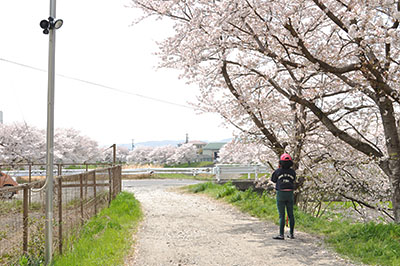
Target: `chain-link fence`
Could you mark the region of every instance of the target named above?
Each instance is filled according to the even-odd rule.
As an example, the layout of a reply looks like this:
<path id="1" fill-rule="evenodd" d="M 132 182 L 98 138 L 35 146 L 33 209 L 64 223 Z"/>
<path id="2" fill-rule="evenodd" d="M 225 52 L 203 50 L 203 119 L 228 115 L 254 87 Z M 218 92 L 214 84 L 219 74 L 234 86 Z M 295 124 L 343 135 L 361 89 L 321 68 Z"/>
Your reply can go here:
<path id="1" fill-rule="evenodd" d="M 100 210 L 108 205 L 111 201 L 121 190 L 121 166 L 99 169 L 78 174 L 54 177 L 53 206 L 53 250 L 62 253 L 70 247 L 82 225 Z M 19 258 L 24 254 L 31 259 L 43 257 L 44 249 L 45 201 L 45 192 L 42 188 L 46 181 L 37 181 L 13 187 L 0 188 L 0 265 L 10 265 L 17 264 Z"/>

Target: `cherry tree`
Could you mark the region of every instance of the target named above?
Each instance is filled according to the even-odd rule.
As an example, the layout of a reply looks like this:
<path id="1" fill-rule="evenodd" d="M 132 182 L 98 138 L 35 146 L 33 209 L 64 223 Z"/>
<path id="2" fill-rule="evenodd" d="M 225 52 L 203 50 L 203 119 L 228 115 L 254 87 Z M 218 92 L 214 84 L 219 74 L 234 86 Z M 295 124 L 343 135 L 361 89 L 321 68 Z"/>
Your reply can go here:
<path id="1" fill-rule="evenodd" d="M 152 147 L 145 146 L 142 146 L 138 147 L 134 147 L 136 148 L 132 150 L 127 157 L 127 160 L 129 163 L 142 165 L 144 164 L 148 164 L 152 163 L 152 161 L 149 155 L 155 149 Z"/>
<path id="2" fill-rule="evenodd" d="M 97 161 L 100 157 L 100 153 L 98 143 L 86 136 L 81 135 L 81 133 L 77 130 L 72 128 L 68 128 L 64 129 L 60 128 L 55 130 L 54 141 L 54 158 L 56 162 L 73 163 L 81 163 L 85 161 L 89 162 L 93 162 Z"/>
<path id="3" fill-rule="evenodd" d="M 45 131 L 29 125 L 25 123 L 16 123 L 14 124 L 4 124 L 0 125 L 0 161 L 7 163 L 45 163 L 46 153 L 46 144 Z M 99 157 L 99 150 L 97 142 L 85 136 L 82 136 L 80 132 L 74 129 L 56 129 L 54 140 L 55 145 L 54 146 L 55 162 L 62 162 L 66 163 L 87 161 L 92 160 L 96 161 Z"/>
<path id="4" fill-rule="evenodd" d="M 149 15 L 172 18 L 175 22 L 175 34 L 161 44 L 160 56 L 163 60 L 162 66 L 182 69 L 182 77 L 200 85 L 199 101 L 206 111 L 215 111 L 226 117 L 227 121 L 241 126 L 248 122 L 236 110 L 243 110 L 266 139 L 272 150 L 278 155 L 286 147 L 276 136 L 282 132 L 273 132 L 274 128 L 289 124 L 288 115 L 293 114 L 297 123 L 291 125 L 297 138 L 289 138 L 288 144 L 297 158 L 303 157 L 296 150 L 301 134 L 307 134 L 306 128 L 314 125 L 328 132 L 326 141 L 340 140 L 343 148 L 354 150 L 357 160 L 376 164 L 390 183 L 394 220 L 400 223 L 400 142 L 398 133 L 399 123 L 398 111 L 400 100 L 398 91 L 399 59 L 399 33 L 400 3 L 393 1 L 374 0 L 368 1 L 289 0 L 271 1 L 248 0 L 218 1 L 189 1 L 133 0 L 133 6 L 142 8 Z M 311 162 L 322 162 L 335 157 L 328 150 L 328 154 L 306 153 Z M 234 98 L 242 108 L 232 109 L 233 105 L 225 104 L 224 97 Z M 262 123 L 267 119 L 259 119 L 267 113 L 269 124 Z M 341 148 L 341 159 L 345 158 L 346 150 Z M 221 88 L 228 88 L 228 94 Z M 261 107 L 268 111 L 260 112 Z M 316 148 L 307 146 L 311 151 Z M 251 134 L 255 131 L 247 130 Z"/>
<path id="5" fill-rule="evenodd" d="M 189 162 L 194 161 L 197 157 L 197 149 L 194 145 L 190 144 L 184 144 L 179 147 L 175 147 L 171 145 L 162 146 L 156 147 L 149 147 L 145 146 L 137 147 L 129 153 L 127 159 L 129 163 L 138 164 L 142 165 L 145 164 L 155 164 L 159 165 L 170 164 L 176 164 Z"/>
<path id="6" fill-rule="evenodd" d="M 246 140 L 244 136 L 240 138 L 235 138 L 230 142 L 226 144 L 220 149 L 218 161 L 221 163 L 238 164 L 261 164 L 266 165 L 271 164 L 275 164 L 276 158 L 275 154 L 262 142 L 255 143 L 254 140 Z"/>
<path id="7" fill-rule="evenodd" d="M 173 163 L 177 164 L 184 163 L 188 163 L 190 166 L 190 162 L 193 162 L 197 157 L 197 149 L 194 144 L 186 143 L 188 144 L 183 144 L 176 149 L 175 153 L 171 156 L 170 161 Z"/>
<path id="8" fill-rule="evenodd" d="M 26 123 L 17 123 L 13 124 L 0 124 L 0 161 L 7 163 L 26 163 L 30 162 L 35 163 L 45 161 L 45 134 L 44 130 L 40 130 L 32 126 L 27 125 Z"/>
<path id="9" fill-rule="evenodd" d="M 149 156 L 154 164 L 162 165 L 166 164 L 170 164 L 173 163 L 172 159 L 173 155 L 177 152 L 177 147 L 170 145 L 166 145 L 164 146 L 156 147 L 150 152 Z"/>

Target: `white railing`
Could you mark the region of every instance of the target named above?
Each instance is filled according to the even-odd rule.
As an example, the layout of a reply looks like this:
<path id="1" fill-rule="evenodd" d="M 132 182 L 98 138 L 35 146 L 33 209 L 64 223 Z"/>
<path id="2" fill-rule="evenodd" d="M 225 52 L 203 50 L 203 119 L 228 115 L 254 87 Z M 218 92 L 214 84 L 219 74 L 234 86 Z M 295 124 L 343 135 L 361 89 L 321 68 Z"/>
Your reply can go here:
<path id="1" fill-rule="evenodd" d="M 28 176 L 29 174 L 29 170 L 5 170 L 1 171 L 11 176 Z M 82 173 L 86 171 L 85 169 L 62 169 L 62 174 L 65 175 L 69 175 Z M 31 170 L 31 176 L 45 176 L 46 174 L 46 170 L 34 169 L 36 170 Z M 56 169 L 55 168 L 53 172 L 56 176 L 58 174 L 58 170 Z"/>
<path id="2" fill-rule="evenodd" d="M 268 171 L 268 167 L 263 165 L 250 165 L 228 164 L 217 164 L 214 169 L 217 181 L 219 181 L 224 178 L 227 177 L 230 179 L 232 175 L 237 175 L 248 174 L 248 179 L 252 178 L 251 177 L 251 173 L 255 175 L 255 179 L 258 180 L 258 174 L 267 173 Z"/>
<path id="3" fill-rule="evenodd" d="M 195 176 L 199 174 L 214 174 L 213 169 L 214 168 L 211 167 L 207 168 L 149 168 L 127 169 L 123 169 L 122 171 L 122 175 L 131 175 L 150 174 L 188 174 L 194 176 Z"/>
<path id="4" fill-rule="evenodd" d="M 122 176 L 127 175 L 157 174 L 185 174 L 195 176 L 199 174 L 208 174 L 215 175 L 218 182 L 222 179 L 232 179 L 233 176 L 238 175 L 247 174 L 249 179 L 251 178 L 251 174 L 254 174 L 256 180 L 258 179 L 258 175 L 261 174 L 266 173 L 270 171 L 269 167 L 262 165 L 250 165 L 228 164 L 218 164 L 214 167 L 192 168 L 148 168 L 126 169 L 122 169 Z M 29 176 L 29 170 L 11 170 L 9 171 L 2 171 L 7 174 L 14 177 L 21 176 Z M 77 174 L 82 173 L 86 171 L 85 169 L 62 169 L 62 174 L 65 175 Z M 31 176 L 46 176 L 46 170 L 38 170 L 34 169 L 36 170 L 31 170 Z M 54 170 L 54 174 L 57 174 L 57 170 Z"/>

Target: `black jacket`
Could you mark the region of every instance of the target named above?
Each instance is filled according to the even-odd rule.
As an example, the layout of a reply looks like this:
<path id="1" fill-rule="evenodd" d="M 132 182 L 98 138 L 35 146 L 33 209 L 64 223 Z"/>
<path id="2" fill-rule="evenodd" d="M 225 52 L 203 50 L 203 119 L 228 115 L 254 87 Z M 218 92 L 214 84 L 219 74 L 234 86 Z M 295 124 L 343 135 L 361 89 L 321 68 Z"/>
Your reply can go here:
<path id="1" fill-rule="evenodd" d="M 271 181 L 277 184 L 276 185 L 275 189 L 277 190 L 288 189 L 294 189 L 294 183 L 296 179 L 296 173 L 293 169 L 289 168 L 278 168 L 278 169 L 274 171 L 271 177 Z"/>

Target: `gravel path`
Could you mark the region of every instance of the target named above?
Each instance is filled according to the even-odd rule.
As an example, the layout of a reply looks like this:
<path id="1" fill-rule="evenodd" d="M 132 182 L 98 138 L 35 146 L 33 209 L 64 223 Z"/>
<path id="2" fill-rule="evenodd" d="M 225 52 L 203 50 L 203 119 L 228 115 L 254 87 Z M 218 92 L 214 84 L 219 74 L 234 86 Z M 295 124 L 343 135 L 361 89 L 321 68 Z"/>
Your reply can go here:
<path id="1" fill-rule="evenodd" d="M 135 253 L 127 259 L 125 265 L 149 266 L 190 265 L 210 266 L 215 265 L 227 266 L 282 265 L 328 265 L 343 266 L 352 264 L 342 259 L 325 249 L 323 243 L 316 238 L 304 233 L 295 231 L 296 239 L 276 240 L 271 239 L 279 231 L 277 226 L 242 213 L 232 206 L 222 202 L 211 199 L 204 195 L 183 193 L 175 188 L 172 188 L 181 184 L 168 184 L 161 180 L 161 184 L 156 182 L 152 184 L 143 186 L 137 183 L 123 188 L 127 191 L 133 192 L 142 205 L 145 217 L 136 235 Z"/>

